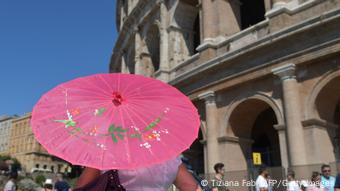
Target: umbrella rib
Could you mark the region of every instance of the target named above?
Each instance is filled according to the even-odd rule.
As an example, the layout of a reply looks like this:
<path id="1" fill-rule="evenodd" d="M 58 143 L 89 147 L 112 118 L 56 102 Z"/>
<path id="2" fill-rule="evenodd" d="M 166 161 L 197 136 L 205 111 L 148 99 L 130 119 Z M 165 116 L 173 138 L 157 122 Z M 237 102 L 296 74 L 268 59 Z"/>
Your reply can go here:
<path id="1" fill-rule="evenodd" d="M 52 117 L 63 113 L 64 114 L 66 114 L 66 110 L 68 109 L 66 109 L 62 111 L 57 113 L 53 113 L 50 115 L 45 115 L 45 116 L 38 119 L 38 121 L 44 120 Z M 79 110 L 84 108 L 88 108 L 88 105 L 81 107 L 77 107 L 78 110 L 79 108 Z M 99 104 L 95 104 L 94 106 L 101 105 L 105 105 L 101 103 L 97 103 Z M 83 114 L 86 113 L 88 112 L 84 112 Z M 80 116 L 81 114 L 77 115 Z"/>
<path id="2" fill-rule="evenodd" d="M 130 91 L 126 92 L 129 96 L 130 98 L 130 96 L 134 96 L 138 90 L 139 88 L 139 90 L 142 89 L 143 91 L 144 92 L 148 90 L 149 89 L 145 89 L 145 87 L 149 86 L 154 83 L 152 82 L 148 82 L 142 85 L 138 86 L 138 88 L 131 89 L 133 90 L 129 92 Z"/>
<path id="3" fill-rule="evenodd" d="M 127 93 L 129 96 L 130 98 L 130 94 L 127 92 L 125 91 L 131 87 L 129 86 L 135 85 L 132 83 L 127 83 L 129 84 L 125 84 L 124 89 L 123 88 L 121 92 L 123 93 Z"/>
<path id="4" fill-rule="evenodd" d="M 75 90 L 85 92 L 89 92 L 93 94 L 99 96 L 97 97 L 102 97 L 107 99 L 107 97 L 111 96 L 109 95 L 112 95 L 107 92 L 104 93 L 106 94 L 99 93 L 94 90 L 82 88 L 76 87 L 78 88 L 72 88 L 72 90 Z M 90 95 L 88 96 L 92 96 L 94 95 Z M 83 96 L 82 94 L 81 96 Z"/>
<path id="5" fill-rule="evenodd" d="M 106 93 L 109 97 L 110 94 L 106 91 L 105 91 L 94 84 L 93 83 L 89 83 L 89 80 L 85 81 L 87 80 L 83 80 L 82 83 L 87 83 L 85 84 L 88 86 L 84 86 L 86 85 L 82 84 L 82 87 L 85 87 L 83 86 L 87 87 L 91 87 L 95 89 L 93 90 L 98 90 L 98 91 L 103 93 L 105 95 Z M 77 88 L 77 86 L 73 87 L 71 88 Z M 92 91 L 95 92 L 97 91 Z M 79 89 L 79 86 L 78 87 Z"/>
<path id="6" fill-rule="evenodd" d="M 112 85 L 111 87 L 105 79 L 104 79 L 102 75 L 99 76 L 99 77 L 103 82 L 106 86 L 107 88 L 111 90 L 112 93 L 113 91 Z M 105 89 L 104 90 L 105 92 Z M 111 94 L 110 93 L 110 95 L 111 95 Z"/>
<path id="7" fill-rule="evenodd" d="M 115 110 L 118 110 L 114 107 L 110 107 L 110 111 L 112 112 L 107 112 L 111 114 L 110 116 L 109 123 L 110 124 L 112 124 L 113 119 L 115 115 Z M 102 157 L 103 161 L 102 159 L 102 167 L 104 164 L 104 156 L 105 154 L 111 156 L 113 156 L 113 158 L 115 157 L 112 153 L 108 152 L 103 152 Z M 111 144 L 112 144 L 111 140 L 107 138 L 105 141 L 105 145 L 108 145 L 108 141 L 110 145 Z"/>
<path id="8" fill-rule="evenodd" d="M 171 120 L 169 120 L 169 123 L 175 124 L 172 126 L 178 126 L 178 124 Z M 133 104 L 137 106 L 135 107 L 140 107 L 142 106 L 138 106 L 138 104 Z M 183 114 L 186 114 L 186 112 L 183 112 Z M 181 140 L 179 139 L 176 137 L 177 140 Z M 146 112 L 149 110 L 144 111 Z M 174 135 L 173 132 L 172 135 Z M 180 141 L 179 142 L 180 144 Z"/>
<path id="9" fill-rule="evenodd" d="M 135 110 L 131 108 L 131 107 L 129 107 L 130 111 L 134 113 L 134 114 L 141 122 L 145 124 L 146 127 L 148 124 L 148 123 L 143 120 L 142 117 L 138 116 L 140 115 L 138 114 L 134 111 L 132 110 Z M 153 156 L 155 157 L 154 153 L 150 150 L 152 149 L 148 149 L 149 153 Z M 144 140 L 142 136 L 142 139 L 145 143 L 145 138 Z"/>
<path id="10" fill-rule="evenodd" d="M 161 84 L 161 85 L 159 84 L 163 82 L 154 83 L 156 82 L 149 82 L 147 83 L 146 83 L 140 86 L 138 86 L 138 89 L 142 89 L 143 91 L 143 93 L 148 92 L 157 91 L 155 92 L 159 91 L 159 88 L 165 89 L 162 91 L 168 91 L 173 92 L 174 90 L 179 92 L 177 89 L 171 86 L 166 84 Z M 129 96 L 134 96 L 136 91 L 138 90 L 134 90 L 134 91 L 129 92 Z M 151 86 L 151 88 L 148 88 L 146 87 Z M 152 86 L 154 86 L 157 85 L 155 89 L 155 87 Z"/>
<path id="11" fill-rule="evenodd" d="M 48 103 L 44 102 L 46 103 L 42 103 L 44 104 L 44 107 L 55 107 L 57 105 L 65 105 L 65 100 L 61 101 L 55 102 L 52 101 Z M 98 105 L 104 101 L 104 100 L 85 100 L 77 103 L 88 102 L 98 102 Z M 82 107 L 80 108 L 85 108 L 88 107 L 89 104 L 93 105 L 91 104 L 93 103 L 86 103 L 86 107 Z M 107 100 L 107 99 L 105 100 L 106 102 Z M 79 108 L 81 107 L 77 107 Z"/>
<path id="12" fill-rule="evenodd" d="M 129 110 L 128 106 L 127 108 L 126 106 L 124 110 L 127 115 L 134 126 L 136 127 L 136 123 L 135 122 L 128 111 L 125 110 Z M 143 137 L 142 135 L 141 138 L 143 140 L 141 141 L 146 142 L 144 138 Z"/>
<path id="13" fill-rule="evenodd" d="M 172 138 L 179 140 L 177 141 L 180 145 L 181 142 L 181 147 L 185 147 L 187 145 L 183 144 L 182 141 L 172 133 L 168 134 L 173 136 L 170 137 L 174 137 Z M 166 144 L 164 142 L 160 141 L 160 142 L 163 146 L 164 148 L 171 149 L 173 153 L 180 154 L 177 152 L 171 147 L 170 148 L 166 146 Z M 175 124 L 175 126 L 178 126 L 178 124 Z M 135 111 L 136 116 L 138 116 L 138 113 L 137 115 Z M 147 125 L 145 121 L 144 124 L 145 124 Z M 155 156 L 154 154 L 151 156 Z M 157 143 L 159 143 L 158 141 Z"/>
<path id="14" fill-rule="evenodd" d="M 129 164 L 131 161 L 130 150 L 128 138 L 126 136 L 126 143 L 127 145 L 124 144 L 126 150 L 128 154 L 128 155 L 127 159 Z M 122 126 L 123 128 L 126 127 L 123 119 L 122 112 L 121 110 L 123 109 L 120 107 L 117 109 L 121 120 Z"/>

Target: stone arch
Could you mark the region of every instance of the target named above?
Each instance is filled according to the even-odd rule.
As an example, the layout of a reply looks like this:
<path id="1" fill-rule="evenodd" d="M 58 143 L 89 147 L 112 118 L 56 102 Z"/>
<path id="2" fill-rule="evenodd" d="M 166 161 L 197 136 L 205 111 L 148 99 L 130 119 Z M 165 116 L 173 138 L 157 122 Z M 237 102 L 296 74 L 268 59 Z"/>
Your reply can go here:
<path id="1" fill-rule="evenodd" d="M 183 53 L 184 58 L 187 57 L 191 56 L 197 53 L 196 49 L 200 44 L 200 26 L 199 7 L 198 9 L 199 1 L 197 0 L 182 0 L 177 2 L 176 8 L 172 16 L 173 18 L 173 25 L 179 28 L 175 30 L 181 34 L 179 35 L 181 39 L 184 43 L 181 48 L 183 50 L 178 50 L 178 51 Z"/>
<path id="2" fill-rule="evenodd" d="M 317 99 L 317 98 L 320 94 L 320 93 L 331 81 L 338 80 L 339 77 L 340 79 L 340 70 L 338 69 L 331 71 L 326 73 L 315 85 L 312 89 L 310 95 L 307 99 L 305 105 L 305 118 L 308 119 L 314 118 L 318 119 L 322 119 L 318 113 L 318 109 L 316 105 Z M 323 119 L 326 120 L 328 119 Z"/>
<path id="3" fill-rule="evenodd" d="M 340 118 L 340 69 L 335 69 L 325 74 L 315 85 L 311 91 L 310 95 L 307 99 L 305 103 L 305 126 L 311 126 L 320 127 L 322 131 L 319 130 L 319 134 L 314 139 L 322 142 L 318 144 L 319 148 L 319 152 L 324 153 L 320 156 L 330 156 L 326 158 L 321 158 L 322 161 L 331 162 L 335 160 L 340 161 Z"/>
<path id="4" fill-rule="evenodd" d="M 262 156 L 262 160 L 265 165 L 274 167 L 282 165 L 281 149 L 283 148 L 279 139 L 279 132 L 275 127 L 278 125 L 282 126 L 284 123 L 282 112 L 282 110 L 271 97 L 262 93 L 258 93 L 255 95 L 238 99 L 231 104 L 227 117 L 227 141 L 238 142 L 237 146 L 231 143 L 225 148 L 231 148 L 235 154 L 234 156 L 230 156 L 230 160 L 236 160 L 241 162 L 237 164 L 239 169 L 254 168 L 251 161 L 252 159 L 252 152 L 260 152 Z"/>
<path id="5" fill-rule="evenodd" d="M 234 136 L 234 135 L 231 128 L 229 124 L 229 120 L 232 113 L 235 109 L 238 106 L 245 101 L 251 99 L 255 99 L 260 100 L 267 104 L 272 108 L 275 113 L 278 123 L 278 125 L 283 125 L 285 124 L 283 115 L 283 111 L 282 107 L 277 104 L 271 97 L 263 93 L 260 92 L 254 95 L 242 98 L 240 97 L 236 98 L 230 105 L 226 114 L 227 127 L 226 128 L 227 134 L 233 133 L 230 135 Z"/>

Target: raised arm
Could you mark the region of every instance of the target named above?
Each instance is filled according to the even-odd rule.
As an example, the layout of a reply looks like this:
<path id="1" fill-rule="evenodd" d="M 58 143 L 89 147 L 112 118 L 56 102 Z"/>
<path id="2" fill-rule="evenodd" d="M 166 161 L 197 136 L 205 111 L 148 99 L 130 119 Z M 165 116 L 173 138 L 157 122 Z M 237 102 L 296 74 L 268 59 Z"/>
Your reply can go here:
<path id="1" fill-rule="evenodd" d="M 76 183 L 75 188 L 83 187 L 84 186 L 88 184 L 94 180 L 99 176 L 100 176 L 100 170 L 88 167 L 86 167 L 83 171 L 81 175 L 78 179 Z"/>

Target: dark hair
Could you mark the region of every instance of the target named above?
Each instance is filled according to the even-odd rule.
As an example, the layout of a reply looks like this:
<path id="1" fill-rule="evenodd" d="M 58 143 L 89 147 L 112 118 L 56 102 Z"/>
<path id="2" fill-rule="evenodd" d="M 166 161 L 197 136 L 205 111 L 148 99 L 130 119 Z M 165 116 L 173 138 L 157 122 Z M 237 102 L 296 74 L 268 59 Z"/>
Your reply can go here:
<path id="1" fill-rule="evenodd" d="M 224 167 L 224 164 L 222 163 L 217 163 L 214 165 L 214 169 L 217 174 L 218 172 L 218 171 Z"/>
<path id="2" fill-rule="evenodd" d="M 321 170 L 322 172 L 324 168 L 330 168 L 330 165 L 326 164 L 324 164 L 321 166 Z"/>
<path id="3" fill-rule="evenodd" d="M 57 177 L 63 178 L 64 177 L 62 173 L 57 173 Z"/>
<path id="4" fill-rule="evenodd" d="M 11 172 L 9 175 L 10 178 L 13 179 L 17 179 L 18 175 L 18 173 L 16 172 Z"/>
<path id="5" fill-rule="evenodd" d="M 53 185 L 51 184 L 46 184 L 45 183 L 44 188 L 49 189 L 53 189 Z"/>
<path id="6" fill-rule="evenodd" d="M 287 174 L 287 175 L 292 177 L 295 178 L 295 172 L 293 170 L 289 170 Z"/>
<path id="7" fill-rule="evenodd" d="M 268 169 L 267 168 L 266 166 L 260 166 L 258 172 L 260 174 L 261 174 Z"/>
<path id="8" fill-rule="evenodd" d="M 311 180 L 314 184 L 315 182 L 316 177 L 320 176 L 320 173 L 315 171 L 313 172 L 312 173 Z"/>

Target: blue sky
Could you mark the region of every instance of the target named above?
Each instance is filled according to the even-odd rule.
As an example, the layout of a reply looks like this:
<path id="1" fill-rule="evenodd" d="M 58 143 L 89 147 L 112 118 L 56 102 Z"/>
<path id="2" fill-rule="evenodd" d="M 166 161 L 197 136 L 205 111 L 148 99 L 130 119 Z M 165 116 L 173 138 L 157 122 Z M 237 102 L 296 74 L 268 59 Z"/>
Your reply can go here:
<path id="1" fill-rule="evenodd" d="M 115 24 L 115 0 L 0 0 L 0 79 L 1 83 L 0 90 L 0 115 L 9 115 L 16 114 L 21 115 L 32 110 L 33 106 L 37 102 L 41 95 L 60 83 L 82 76 L 98 73 L 107 73 L 111 54 L 117 34 Z"/>

